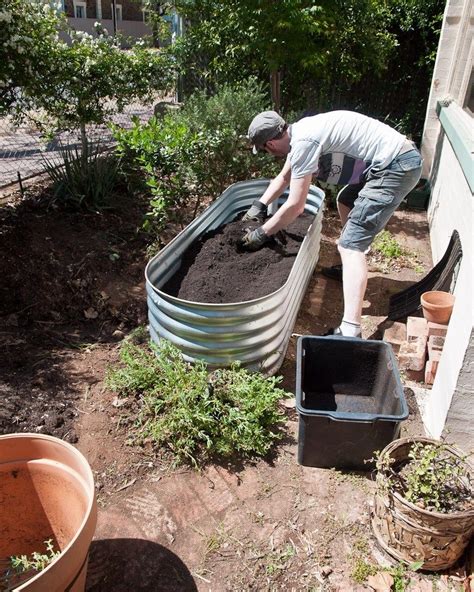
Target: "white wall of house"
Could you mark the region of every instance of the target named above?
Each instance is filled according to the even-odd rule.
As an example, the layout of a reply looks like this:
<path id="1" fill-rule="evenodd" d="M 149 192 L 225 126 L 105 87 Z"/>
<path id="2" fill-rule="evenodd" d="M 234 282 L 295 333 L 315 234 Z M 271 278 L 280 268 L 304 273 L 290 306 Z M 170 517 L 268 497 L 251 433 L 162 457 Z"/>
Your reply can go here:
<path id="1" fill-rule="evenodd" d="M 474 304 L 473 285 L 473 199 L 471 191 L 449 139 L 443 134 L 439 151 L 439 166 L 433 187 L 428 215 L 430 227 L 430 235 L 434 264 L 441 258 L 445 251 L 452 233 L 456 229 L 460 235 L 463 252 L 463 256 L 457 277 L 454 291 L 455 303 L 449 326 L 443 353 L 433 387 L 425 408 L 425 428 L 434 437 L 439 437 L 442 433 L 468 347 L 473 325 L 473 308 Z M 471 400 L 469 412 L 473 420 L 474 400 Z"/>
<path id="2" fill-rule="evenodd" d="M 474 120 L 471 113 L 463 109 L 473 68 L 474 42 L 473 3 L 469 0 L 448 0 L 446 7 L 429 100 L 422 144 L 422 152 L 424 159 L 424 175 L 429 177 L 432 189 L 428 215 L 433 262 L 437 263 L 443 255 L 452 233 L 456 229 L 460 234 L 463 256 L 456 280 L 454 294 L 456 298 L 443 352 L 434 384 L 426 403 L 423 420 L 428 433 L 438 439 L 444 432 L 449 440 L 468 450 L 473 447 L 472 426 L 474 422 L 474 408 L 472 374 L 474 365 L 473 332 L 474 308 L 473 279 L 474 266 L 473 247 L 473 230 Z M 437 112 L 438 101 L 450 97 L 442 114 L 443 125 Z"/>

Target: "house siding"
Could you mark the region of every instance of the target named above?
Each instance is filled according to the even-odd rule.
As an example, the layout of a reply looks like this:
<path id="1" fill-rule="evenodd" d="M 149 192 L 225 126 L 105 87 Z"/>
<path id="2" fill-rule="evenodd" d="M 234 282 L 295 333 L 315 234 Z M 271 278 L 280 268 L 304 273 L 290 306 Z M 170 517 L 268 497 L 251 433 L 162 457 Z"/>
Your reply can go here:
<path id="1" fill-rule="evenodd" d="M 454 292 L 455 302 L 440 363 L 432 390 L 426 400 L 423 416 L 426 432 L 437 439 L 443 434 L 451 441 L 468 450 L 472 445 L 472 428 L 474 417 L 472 378 L 474 354 L 473 331 L 474 307 L 473 282 L 474 261 L 473 252 L 473 197 L 471 188 L 472 180 L 472 139 L 474 135 L 474 119 L 462 108 L 472 70 L 474 51 L 474 31 L 473 6 L 471 0 L 448 0 L 445 11 L 428 104 L 421 150 L 424 158 L 423 174 L 429 178 L 432 187 L 428 216 L 433 263 L 437 263 L 444 254 L 453 230 L 458 230 L 461 240 L 463 255 L 455 280 Z"/>
<path id="2" fill-rule="evenodd" d="M 425 409 L 425 427 L 432 437 L 439 437 L 444 429 L 458 433 L 455 416 L 448 414 L 451 404 L 457 404 L 454 395 L 457 390 L 456 398 L 464 391 L 458 384 L 458 380 L 463 371 L 463 364 L 466 358 L 466 351 L 471 347 L 470 340 L 473 324 L 473 246 L 472 242 L 473 200 L 470 188 L 448 137 L 442 133 L 438 143 L 437 166 L 436 176 L 432 178 L 433 186 L 428 215 L 433 263 L 440 261 L 454 229 L 459 232 L 463 253 L 454 291 L 455 302 L 437 375 Z M 474 406 L 471 401 L 470 413 L 466 418 L 474 424 Z"/>

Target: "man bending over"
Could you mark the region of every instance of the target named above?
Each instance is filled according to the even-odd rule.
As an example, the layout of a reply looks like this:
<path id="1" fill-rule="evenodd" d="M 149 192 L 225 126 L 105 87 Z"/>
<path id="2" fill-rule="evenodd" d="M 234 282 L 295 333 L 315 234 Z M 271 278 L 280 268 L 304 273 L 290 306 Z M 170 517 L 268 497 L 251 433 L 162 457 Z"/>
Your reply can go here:
<path id="1" fill-rule="evenodd" d="M 344 313 L 340 326 L 331 330 L 332 334 L 360 337 L 362 308 L 367 282 L 366 254 L 374 238 L 385 226 L 393 213 L 405 197 L 417 183 L 421 175 L 422 160 L 414 144 L 401 134 L 387 125 L 358 113 L 347 111 L 334 111 L 303 118 L 290 126 L 274 110 L 259 113 L 251 122 L 248 133 L 254 152 L 261 150 L 278 157 L 287 157 L 280 173 L 273 179 L 260 199 L 254 201 L 244 218 L 258 220 L 263 224 L 255 230 L 247 231 L 242 240 L 243 247 L 249 250 L 257 250 L 274 234 L 285 228 L 303 212 L 312 176 L 328 183 L 347 186 L 338 194 L 338 208 L 343 228 L 337 244 L 341 256 L 344 303 Z M 264 222 L 267 206 L 281 195 L 289 186 L 289 197 L 273 216 Z"/>

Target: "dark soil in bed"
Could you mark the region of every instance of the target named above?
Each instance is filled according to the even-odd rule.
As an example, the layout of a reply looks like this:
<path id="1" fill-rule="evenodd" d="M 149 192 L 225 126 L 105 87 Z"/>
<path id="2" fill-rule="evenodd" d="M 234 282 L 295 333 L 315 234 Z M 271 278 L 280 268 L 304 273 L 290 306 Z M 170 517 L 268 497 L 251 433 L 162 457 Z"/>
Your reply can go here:
<path id="1" fill-rule="evenodd" d="M 246 252 L 238 245 L 247 227 L 255 228 L 259 225 L 253 222 L 233 221 L 205 235 L 191 246 L 185 254 L 180 269 L 163 288 L 165 292 L 184 300 L 208 303 L 222 303 L 241 302 L 258 298 L 269 294 L 283 286 L 288 277 L 301 244 L 314 217 L 309 214 L 302 214 L 286 230 L 279 233 L 260 249 L 254 252 Z"/>

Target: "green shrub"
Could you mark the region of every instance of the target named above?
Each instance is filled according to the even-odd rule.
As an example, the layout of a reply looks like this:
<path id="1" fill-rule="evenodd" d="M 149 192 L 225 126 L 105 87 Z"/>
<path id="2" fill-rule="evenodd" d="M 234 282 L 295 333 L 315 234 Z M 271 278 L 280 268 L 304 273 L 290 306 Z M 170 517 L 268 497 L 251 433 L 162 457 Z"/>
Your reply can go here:
<path id="1" fill-rule="evenodd" d="M 45 160 L 44 164 L 45 170 L 53 183 L 53 191 L 54 199 L 64 202 L 75 208 L 83 208 L 93 210 L 100 210 L 110 206 L 113 190 L 119 180 L 119 162 L 116 156 L 103 153 L 100 145 L 87 142 L 84 154 L 77 148 L 60 148 L 59 153 L 63 164 L 58 166 L 57 162 Z"/>
<path id="2" fill-rule="evenodd" d="M 209 373 L 205 363 L 199 362 L 192 364 L 186 362 L 178 349 L 168 342 L 163 342 L 159 347 L 153 344 L 143 347 L 126 340 L 121 349 L 121 368 L 109 370 L 106 384 L 121 396 L 139 397 L 140 410 L 139 414 L 137 439 L 150 438 L 156 445 L 169 448 L 175 456 L 177 463 L 190 463 L 197 466 L 215 457 L 225 459 L 238 455 L 243 457 L 262 456 L 268 453 L 273 443 L 283 436 L 277 427 L 285 420 L 278 408 L 278 401 L 287 394 L 277 386 L 281 379 L 275 377 L 265 378 L 259 373 L 251 373 L 237 365 Z"/>
<path id="3" fill-rule="evenodd" d="M 202 189 L 209 196 L 216 197 L 232 182 L 247 179 L 255 173 L 261 175 L 274 173 L 273 161 L 268 156 L 256 157 L 252 153 L 246 136 L 250 122 L 258 112 L 268 107 L 262 86 L 253 79 L 233 86 L 225 85 L 221 86 L 215 95 L 209 97 L 203 92 L 196 92 L 176 116 L 186 123 L 194 134 L 201 134 L 208 150 L 199 161 L 194 164 Z"/>
<path id="4" fill-rule="evenodd" d="M 169 113 L 161 119 L 153 118 L 143 125 L 136 119 L 130 130 L 113 127 L 118 153 L 123 159 L 127 172 L 143 177 L 145 185 L 151 194 L 150 209 L 145 226 L 159 231 L 174 212 L 181 212 L 184 205 L 193 209 L 193 217 L 197 212 L 204 197 L 216 198 L 226 187 L 234 182 L 247 179 L 257 174 L 261 176 L 273 176 L 278 168 L 269 157 L 253 155 L 246 137 L 248 126 L 255 114 L 268 107 L 261 86 L 252 79 L 233 87 L 223 85 L 212 98 L 201 92 L 194 94 L 181 110 Z"/>
<path id="5" fill-rule="evenodd" d="M 168 114 L 163 119 L 151 118 L 145 125 L 135 120 L 131 129 L 127 130 L 114 128 L 114 134 L 117 141 L 117 152 L 123 160 L 123 167 L 126 174 L 133 183 L 138 180 L 138 189 L 146 189 L 151 195 L 150 208 L 144 225 L 146 229 L 160 231 L 172 215 L 172 211 L 179 211 L 184 205 L 195 203 L 197 208 L 204 193 L 199 180 L 202 173 L 202 163 L 208 154 L 210 141 L 201 134 L 192 131 L 186 121 L 179 120 L 174 114 Z"/>

